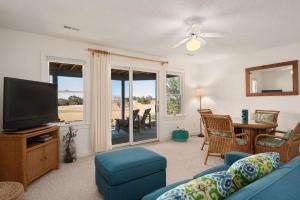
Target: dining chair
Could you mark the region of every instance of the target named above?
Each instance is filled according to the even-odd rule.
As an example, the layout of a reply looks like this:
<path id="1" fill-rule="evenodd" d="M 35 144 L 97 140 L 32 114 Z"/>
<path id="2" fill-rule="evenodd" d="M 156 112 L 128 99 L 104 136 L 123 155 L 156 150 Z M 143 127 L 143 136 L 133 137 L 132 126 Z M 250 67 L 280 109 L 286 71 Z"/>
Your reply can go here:
<path id="1" fill-rule="evenodd" d="M 269 123 L 273 123 L 277 124 L 278 118 L 278 114 L 279 116 L 280 111 L 270 110 L 255 110 L 255 120 L 258 122 Z M 267 133 L 271 134 L 275 134 L 276 127 L 271 129 L 267 130 Z"/>
<path id="2" fill-rule="evenodd" d="M 203 124 L 202 125 L 204 132 L 204 138 L 201 148 L 201 150 L 203 150 L 205 145 L 209 145 L 208 142 L 208 135 L 206 126 L 203 119 L 203 115 L 212 114 L 213 114 L 212 110 L 210 109 L 201 109 L 201 110 L 199 109 L 198 111 L 200 115 L 201 121 L 199 122 Z"/>
<path id="3" fill-rule="evenodd" d="M 207 164 L 208 156 L 223 156 L 226 152 L 235 151 L 245 152 L 250 153 L 251 151 L 250 137 L 249 133 L 244 133 L 234 134 L 234 128 L 232 124 L 232 118 L 228 115 L 215 115 L 211 114 L 209 115 L 203 115 L 203 119 L 207 130 L 208 136 L 208 142 L 209 142 L 207 154 L 204 162 L 205 166 Z"/>
<path id="4" fill-rule="evenodd" d="M 274 152 L 278 152 L 280 155 L 280 160 L 283 162 L 287 162 L 293 158 L 299 155 L 300 139 L 300 121 L 295 127 L 293 130 L 286 131 L 282 131 L 276 130 L 275 132 L 281 135 L 277 135 L 261 134 L 255 137 L 255 153 Z"/>

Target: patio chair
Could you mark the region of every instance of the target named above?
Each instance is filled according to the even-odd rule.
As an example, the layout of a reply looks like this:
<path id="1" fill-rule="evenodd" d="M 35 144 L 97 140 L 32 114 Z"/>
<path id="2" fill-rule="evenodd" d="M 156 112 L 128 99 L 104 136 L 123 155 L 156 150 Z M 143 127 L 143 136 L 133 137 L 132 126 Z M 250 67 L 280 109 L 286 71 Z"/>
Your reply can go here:
<path id="1" fill-rule="evenodd" d="M 201 119 L 200 123 L 202 123 L 203 127 L 202 125 L 204 132 L 204 138 L 201 148 L 201 150 L 203 150 L 205 145 L 208 145 L 208 135 L 206 126 L 203 119 L 203 115 L 212 114 L 213 114 L 212 110 L 210 109 L 201 109 L 201 110 L 199 109 L 198 111 L 200 115 Z"/>
<path id="2" fill-rule="evenodd" d="M 140 120 L 140 124 L 139 122 L 140 127 L 138 128 L 143 128 L 144 130 L 147 125 L 146 122 L 147 116 L 149 119 L 148 127 L 151 128 L 151 116 L 150 111 L 151 113 L 151 108 L 148 109 L 146 109 L 143 114 L 143 115 Z"/>
<path id="3" fill-rule="evenodd" d="M 249 133 L 245 133 L 235 134 L 233 125 L 232 124 L 232 118 L 228 115 L 215 115 L 212 114 L 208 115 L 203 115 L 203 119 L 207 130 L 209 143 L 208 148 L 207 154 L 204 162 L 205 166 L 207 164 L 208 156 L 221 156 L 225 154 L 226 152 L 235 151 L 250 153 L 251 151 L 250 137 Z"/>
<path id="4" fill-rule="evenodd" d="M 116 119 L 116 128 L 119 133 L 120 128 L 121 129 L 122 129 L 128 132 L 129 128 L 129 119 L 128 117 L 125 119 Z M 139 109 L 135 109 L 134 111 L 133 109 L 133 119 L 134 127 L 138 125 L 134 125 L 137 124 L 139 123 L 139 116 L 138 114 L 140 110 Z"/>
<path id="5" fill-rule="evenodd" d="M 255 153 L 274 152 L 278 152 L 280 155 L 280 160 L 283 162 L 287 162 L 292 159 L 298 155 L 299 155 L 300 137 L 300 121 L 293 130 L 287 131 L 282 131 L 276 130 L 275 132 L 282 135 L 277 135 L 261 134 L 255 137 Z"/>

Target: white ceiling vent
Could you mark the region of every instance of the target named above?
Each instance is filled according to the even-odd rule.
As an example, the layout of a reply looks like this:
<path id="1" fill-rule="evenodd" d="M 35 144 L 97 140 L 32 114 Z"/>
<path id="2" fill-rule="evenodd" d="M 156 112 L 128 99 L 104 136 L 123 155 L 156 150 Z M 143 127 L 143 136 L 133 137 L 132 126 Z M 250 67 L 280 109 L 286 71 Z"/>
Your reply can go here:
<path id="1" fill-rule="evenodd" d="M 78 28 L 65 25 L 64 24 L 64 28 L 70 30 L 79 32 L 77 31 L 81 30 Z"/>

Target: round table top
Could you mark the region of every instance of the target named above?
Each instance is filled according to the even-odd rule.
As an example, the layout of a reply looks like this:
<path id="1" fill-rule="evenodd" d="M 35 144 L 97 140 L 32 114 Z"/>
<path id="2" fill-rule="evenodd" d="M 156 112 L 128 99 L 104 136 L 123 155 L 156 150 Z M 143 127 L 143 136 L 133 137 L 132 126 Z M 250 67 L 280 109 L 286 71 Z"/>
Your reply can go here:
<path id="1" fill-rule="evenodd" d="M 233 126 L 236 128 L 245 128 L 262 129 L 266 129 L 273 128 L 277 127 L 277 124 L 275 123 L 260 122 L 253 120 L 248 120 L 248 122 L 247 123 L 243 123 L 241 119 L 239 118 L 235 119 L 231 119 L 233 120 Z"/>

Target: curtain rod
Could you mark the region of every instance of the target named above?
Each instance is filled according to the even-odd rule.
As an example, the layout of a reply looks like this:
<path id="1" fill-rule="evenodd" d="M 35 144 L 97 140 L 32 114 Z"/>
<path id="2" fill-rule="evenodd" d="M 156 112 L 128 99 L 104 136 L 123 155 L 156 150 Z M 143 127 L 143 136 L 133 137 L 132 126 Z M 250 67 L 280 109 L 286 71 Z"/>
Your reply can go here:
<path id="1" fill-rule="evenodd" d="M 121 57 L 129 58 L 139 60 L 141 60 L 155 62 L 161 63 L 161 65 L 168 64 L 168 61 L 165 61 L 150 59 L 140 57 L 132 56 L 121 54 L 110 52 L 102 50 L 88 48 L 88 51 L 95 53 L 106 54 L 108 54 Z"/>

